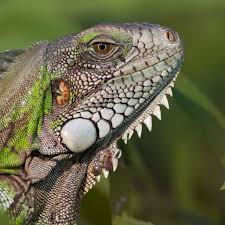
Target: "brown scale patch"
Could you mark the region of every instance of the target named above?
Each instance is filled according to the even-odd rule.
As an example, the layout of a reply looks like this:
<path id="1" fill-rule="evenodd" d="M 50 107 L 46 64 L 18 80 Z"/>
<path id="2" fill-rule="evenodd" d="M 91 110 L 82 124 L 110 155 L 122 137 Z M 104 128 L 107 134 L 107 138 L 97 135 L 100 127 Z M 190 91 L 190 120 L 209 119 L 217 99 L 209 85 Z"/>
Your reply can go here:
<path id="1" fill-rule="evenodd" d="M 60 79 L 59 80 L 55 80 L 52 85 L 52 91 L 55 105 L 59 106 L 60 107 L 64 107 L 69 104 L 70 98 L 70 84 L 64 80 Z"/>

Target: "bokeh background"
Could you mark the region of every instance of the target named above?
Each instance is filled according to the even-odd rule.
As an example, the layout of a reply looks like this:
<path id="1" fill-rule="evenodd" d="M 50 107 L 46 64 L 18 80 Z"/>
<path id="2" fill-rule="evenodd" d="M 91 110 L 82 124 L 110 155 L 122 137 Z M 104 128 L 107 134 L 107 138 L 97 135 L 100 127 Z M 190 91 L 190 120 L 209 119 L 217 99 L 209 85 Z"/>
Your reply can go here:
<path id="1" fill-rule="evenodd" d="M 44 40 L 53 40 L 64 35 L 80 31 L 95 24 L 109 22 L 146 22 L 162 24 L 172 28 L 181 34 L 185 47 L 185 62 L 174 91 L 174 97 L 170 101 L 170 111 L 162 109 L 162 121 L 153 120 L 153 130 L 150 134 L 145 127 L 141 140 L 136 136 L 126 145 L 119 143 L 123 153 L 118 170 L 110 176 L 110 180 L 103 180 L 86 196 L 82 206 L 81 225 L 119 225 L 150 224 L 149 220 L 155 225 L 225 225 L 225 193 L 220 189 L 225 180 L 225 106 L 224 102 L 225 80 L 225 0 L 172 0 L 168 1 L 132 0 L 38 0 L 0 0 L 0 51 L 15 48 L 24 48 L 37 41 Z"/>

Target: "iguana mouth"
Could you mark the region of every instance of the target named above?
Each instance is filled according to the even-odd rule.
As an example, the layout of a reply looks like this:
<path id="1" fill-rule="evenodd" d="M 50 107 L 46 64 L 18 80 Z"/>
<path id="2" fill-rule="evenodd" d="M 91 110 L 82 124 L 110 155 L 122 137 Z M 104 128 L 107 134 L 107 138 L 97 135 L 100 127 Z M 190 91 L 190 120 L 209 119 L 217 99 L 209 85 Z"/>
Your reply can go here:
<path id="1" fill-rule="evenodd" d="M 144 123 L 147 127 L 150 132 L 152 129 L 152 116 L 154 116 L 161 120 L 161 113 L 160 106 L 162 105 L 169 109 L 169 104 L 167 99 L 167 95 L 170 95 L 172 98 L 172 88 L 174 87 L 174 83 L 176 80 L 178 73 L 179 72 L 177 72 L 174 78 L 169 83 L 169 84 L 164 87 L 159 95 L 151 96 L 149 97 L 149 101 L 153 101 L 149 104 L 150 105 L 146 104 L 142 107 L 144 111 L 140 111 L 140 113 L 136 112 L 137 114 L 141 114 L 136 119 L 136 120 L 129 125 L 122 136 L 122 140 L 123 139 L 126 145 L 129 138 L 130 140 L 133 134 L 135 130 L 136 131 L 138 136 L 141 137 L 142 131 L 142 124 Z"/>

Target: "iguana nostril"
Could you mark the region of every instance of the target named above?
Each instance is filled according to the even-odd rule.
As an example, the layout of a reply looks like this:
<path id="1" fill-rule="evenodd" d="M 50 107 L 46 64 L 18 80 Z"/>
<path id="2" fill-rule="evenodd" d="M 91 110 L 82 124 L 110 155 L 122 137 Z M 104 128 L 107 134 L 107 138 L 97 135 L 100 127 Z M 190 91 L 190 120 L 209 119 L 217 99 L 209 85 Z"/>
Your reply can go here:
<path id="1" fill-rule="evenodd" d="M 79 118 L 68 121 L 65 125 L 64 125 L 60 133 L 62 139 L 62 143 L 65 144 L 68 149 L 73 152 L 78 153 L 86 150 L 92 146 L 95 142 L 97 138 L 97 133 L 96 128 L 92 121 L 85 119 Z"/>
<path id="2" fill-rule="evenodd" d="M 177 38 L 175 32 L 171 31 L 165 31 L 164 34 L 165 39 L 170 42 L 173 43 L 177 41 Z"/>

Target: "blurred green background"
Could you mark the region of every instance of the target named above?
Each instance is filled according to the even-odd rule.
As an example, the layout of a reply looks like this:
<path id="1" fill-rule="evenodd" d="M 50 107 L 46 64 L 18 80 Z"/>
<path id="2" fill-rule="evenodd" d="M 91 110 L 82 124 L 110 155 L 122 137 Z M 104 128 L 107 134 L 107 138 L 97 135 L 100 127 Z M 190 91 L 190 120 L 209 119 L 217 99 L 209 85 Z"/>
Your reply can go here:
<path id="1" fill-rule="evenodd" d="M 225 193 L 219 190 L 225 180 L 225 106 L 224 102 L 225 82 L 225 41 L 225 0 L 172 0 L 168 1 L 132 0 L 116 0 L 112 1 L 102 0 L 41 0 L 37 1 L 27 0 L 0 0 L 0 51 L 15 48 L 23 48 L 30 45 L 34 42 L 46 39 L 52 40 L 67 34 L 78 32 L 97 23 L 112 22 L 146 22 L 162 24 L 172 28 L 181 34 L 185 47 L 185 62 L 174 91 L 174 97 L 170 101 L 170 111 L 162 110 L 162 121 L 153 120 L 153 130 L 150 134 L 145 128 L 142 138 L 138 139 L 136 135 L 127 145 L 120 143 L 123 154 L 119 167 L 116 173 L 110 175 L 110 181 L 102 179 L 101 183 L 85 197 L 82 207 L 81 225 L 110 225 L 113 219 L 115 225 L 148 224 L 140 221 L 150 221 L 155 225 L 225 225 Z"/>

